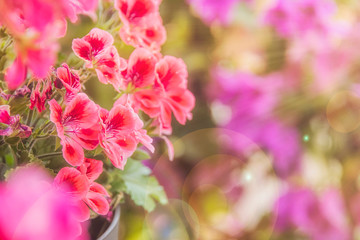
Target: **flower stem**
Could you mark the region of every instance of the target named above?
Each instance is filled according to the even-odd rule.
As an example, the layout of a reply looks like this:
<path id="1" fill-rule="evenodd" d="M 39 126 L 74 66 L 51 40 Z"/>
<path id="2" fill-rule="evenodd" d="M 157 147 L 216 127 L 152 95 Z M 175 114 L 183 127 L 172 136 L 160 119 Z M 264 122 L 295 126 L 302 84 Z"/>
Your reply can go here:
<path id="1" fill-rule="evenodd" d="M 32 119 L 34 110 L 33 112 L 33 110 L 29 110 L 29 112 L 27 118 L 26 125 L 29 126 L 30 126 Z"/>
<path id="2" fill-rule="evenodd" d="M 40 134 L 44 131 L 42 130 L 46 130 L 44 129 L 52 123 L 53 122 L 48 121 L 48 122 L 39 128 L 38 133 Z M 39 137 L 41 136 L 36 136 Z"/>
<path id="3" fill-rule="evenodd" d="M 18 160 L 15 152 L 13 148 L 11 148 L 13 147 L 9 145 L 9 148 L 11 153 L 13 157 L 14 163 L 13 163 L 15 167 L 17 166 L 18 162 Z"/>
<path id="4" fill-rule="evenodd" d="M 62 155 L 62 152 L 53 152 L 51 153 L 50 153 L 39 155 L 36 157 L 40 159 L 49 157 Z"/>

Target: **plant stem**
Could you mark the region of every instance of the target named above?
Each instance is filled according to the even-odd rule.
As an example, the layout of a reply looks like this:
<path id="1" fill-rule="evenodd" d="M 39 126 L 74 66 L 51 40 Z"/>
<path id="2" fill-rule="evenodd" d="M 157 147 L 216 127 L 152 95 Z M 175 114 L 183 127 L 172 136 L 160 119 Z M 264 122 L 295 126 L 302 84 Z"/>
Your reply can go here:
<path id="1" fill-rule="evenodd" d="M 16 167 L 18 162 L 16 154 L 12 147 L 9 145 L 10 151 L 13 156 L 14 162 L 14 166 Z"/>
<path id="2" fill-rule="evenodd" d="M 50 153 L 39 155 L 36 157 L 40 159 L 49 157 L 62 155 L 62 152 L 53 152 L 51 153 Z"/>
<path id="3" fill-rule="evenodd" d="M 43 130 L 46 130 L 44 129 L 52 123 L 53 122 L 48 121 L 48 122 L 39 128 L 38 133 L 39 134 L 41 134 Z"/>
<path id="4" fill-rule="evenodd" d="M 28 148 L 29 150 L 30 153 L 32 149 L 37 141 L 37 139 L 33 139 L 30 143 Z"/>
<path id="5" fill-rule="evenodd" d="M 26 125 L 29 126 L 30 126 L 32 119 L 34 110 L 33 112 L 33 110 L 29 110 L 29 112 L 27 118 Z"/>

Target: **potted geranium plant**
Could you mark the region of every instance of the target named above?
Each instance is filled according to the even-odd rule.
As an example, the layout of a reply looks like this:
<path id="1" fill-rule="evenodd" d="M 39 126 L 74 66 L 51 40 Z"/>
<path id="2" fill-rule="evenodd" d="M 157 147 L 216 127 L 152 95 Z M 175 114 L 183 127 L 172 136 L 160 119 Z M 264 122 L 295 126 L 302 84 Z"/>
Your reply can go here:
<path id="1" fill-rule="evenodd" d="M 160 0 L 118 0 L 112 1 L 98 0 L 32 0 L 26 1 L 0 0 L 0 36 L 0 69 L 1 73 L 0 130 L 1 180 L 10 182 L 0 184 L 0 196 L 4 209 L 0 214 L 0 239 L 12 239 L 16 231 L 37 239 L 46 235 L 31 235 L 33 230 L 24 225 L 25 212 L 17 214 L 12 223 L 21 222 L 21 228 L 10 228 L 1 221 L 17 208 L 16 201 L 27 195 L 31 199 L 40 199 L 44 193 L 55 192 L 54 198 L 61 199 L 74 209 L 61 211 L 65 217 L 75 213 L 74 221 L 80 224 L 100 214 L 111 220 L 111 213 L 122 200 L 124 194 L 128 194 L 135 203 L 150 211 L 155 208 L 155 202 L 166 203 L 166 195 L 149 168 L 140 163 L 155 149 L 153 137 L 162 138 L 167 145 L 170 159 L 173 153 L 171 144 L 167 137 L 172 133 L 171 123 L 172 113 L 179 123 L 183 124 L 190 118 L 195 99 L 187 87 L 187 68 L 182 60 L 172 56 L 164 56 L 159 52 L 166 39 L 166 32 L 159 13 Z M 78 22 L 80 14 L 91 16 L 95 27 L 85 35 L 74 39 L 71 44 L 73 52 L 69 55 L 61 54 L 59 39 L 67 35 L 67 21 Z M 83 84 L 88 81 L 99 81 L 104 84 L 111 84 L 118 94 L 111 109 L 101 108 L 88 94 Z M 116 45 L 120 41 L 135 48 L 127 58 L 120 56 Z M 70 232 L 63 223 L 58 231 L 48 232 L 48 239 L 64 239 L 63 235 L 59 234 L 62 230 Z M 53 178 L 45 177 L 39 167 L 46 169 Z M 79 237 L 80 230 L 65 238 Z M 34 205 L 22 204 L 27 212 Z M 27 194 L 28 189 L 41 189 Z M 49 205 L 49 209 L 55 210 L 54 205 Z M 57 220 L 57 211 L 47 211 L 54 213 Z M 38 229 L 38 234 L 47 234 Z"/>

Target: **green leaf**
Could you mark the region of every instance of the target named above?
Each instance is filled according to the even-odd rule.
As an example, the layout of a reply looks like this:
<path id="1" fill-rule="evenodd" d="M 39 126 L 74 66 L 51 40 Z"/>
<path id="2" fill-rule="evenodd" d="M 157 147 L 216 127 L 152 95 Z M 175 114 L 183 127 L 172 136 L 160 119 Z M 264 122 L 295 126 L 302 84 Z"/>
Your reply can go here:
<path id="1" fill-rule="evenodd" d="M 15 165 L 15 161 L 13 155 L 11 154 L 6 154 L 5 157 L 5 161 L 7 165 L 8 166 L 13 167 Z"/>
<path id="2" fill-rule="evenodd" d="M 22 164 L 27 163 L 30 161 L 29 152 L 25 150 L 19 150 L 17 154 L 18 154 L 19 158 L 18 156 L 18 164 Z"/>
<path id="3" fill-rule="evenodd" d="M 149 212 L 153 210 L 156 206 L 156 202 L 163 204 L 167 204 L 167 199 L 166 195 L 162 186 L 160 186 L 156 178 L 150 175 L 152 171 L 140 162 L 129 159 L 123 171 L 117 169 L 112 172 L 111 191 L 119 193 L 122 192 L 129 194 L 132 199 L 137 205 L 142 206 Z"/>
<path id="4" fill-rule="evenodd" d="M 143 150 L 137 149 L 130 158 L 134 160 L 143 160 L 150 159 L 150 157 L 149 153 Z"/>

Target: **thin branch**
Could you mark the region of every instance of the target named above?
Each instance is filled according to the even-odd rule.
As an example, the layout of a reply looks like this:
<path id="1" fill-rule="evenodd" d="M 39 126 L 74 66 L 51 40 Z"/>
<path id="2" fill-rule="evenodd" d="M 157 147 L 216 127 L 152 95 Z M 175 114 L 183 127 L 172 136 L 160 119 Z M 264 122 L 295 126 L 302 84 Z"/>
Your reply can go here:
<path id="1" fill-rule="evenodd" d="M 40 159 L 54 156 L 58 156 L 62 155 L 62 152 L 51 152 L 53 153 L 49 153 L 36 156 L 36 157 Z"/>

